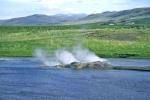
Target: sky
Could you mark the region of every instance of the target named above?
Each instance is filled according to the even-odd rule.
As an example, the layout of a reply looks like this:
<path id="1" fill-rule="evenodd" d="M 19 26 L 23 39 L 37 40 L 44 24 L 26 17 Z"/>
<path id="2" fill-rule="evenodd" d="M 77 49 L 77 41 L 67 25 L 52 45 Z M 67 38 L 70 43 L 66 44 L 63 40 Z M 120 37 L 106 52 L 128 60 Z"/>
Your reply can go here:
<path id="1" fill-rule="evenodd" d="M 36 14 L 43 14 L 50 15 L 61 14 L 65 14 L 76 13 L 74 14 L 81 13 L 89 14 L 96 13 L 100 13 L 106 11 L 117 11 L 129 9 L 135 8 L 146 7 L 150 7 L 150 0 L 0 0 L 0 19 L 6 19 L 25 16 Z"/>

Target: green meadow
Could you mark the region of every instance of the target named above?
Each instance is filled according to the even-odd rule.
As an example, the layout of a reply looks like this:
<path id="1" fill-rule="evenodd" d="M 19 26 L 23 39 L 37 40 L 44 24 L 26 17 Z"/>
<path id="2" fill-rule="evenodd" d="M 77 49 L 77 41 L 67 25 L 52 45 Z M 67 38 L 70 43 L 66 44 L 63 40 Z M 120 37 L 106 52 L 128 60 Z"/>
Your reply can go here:
<path id="1" fill-rule="evenodd" d="M 74 25 L 66 25 L 44 26 L 0 26 L 0 56 L 3 57 L 26 57 L 33 56 L 34 50 L 38 48 L 41 48 L 46 50 L 51 53 L 52 52 L 57 49 L 61 48 L 65 48 L 70 49 L 70 48 L 79 44 L 82 44 L 83 46 L 88 48 L 99 56 L 102 57 L 126 58 L 145 58 L 149 59 L 150 57 L 150 28 L 149 26 L 131 25 L 103 25 L 96 23 L 96 24 Z"/>

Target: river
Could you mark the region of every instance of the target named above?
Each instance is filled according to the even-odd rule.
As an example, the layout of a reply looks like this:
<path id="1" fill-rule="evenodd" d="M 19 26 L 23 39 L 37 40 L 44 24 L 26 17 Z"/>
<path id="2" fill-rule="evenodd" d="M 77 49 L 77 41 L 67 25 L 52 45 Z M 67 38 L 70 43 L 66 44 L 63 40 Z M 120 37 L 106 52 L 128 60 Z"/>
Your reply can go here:
<path id="1" fill-rule="evenodd" d="M 0 100 L 149 100 L 150 98 L 150 72 L 140 71 L 115 70 L 102 70 L 104 71 L 96 70 L 87 70 L 89 69 L 82 70 L 64 69 L 46 68 L 46 69 L 41 67 L 41 63 L 35 59 L 31 58 L 0 58 Z M 109 58 L 111 59 L 107 59 L 114 65 L 119 66 L 150 66 L 150 60 L 128 59 L 116 59 Z"/>

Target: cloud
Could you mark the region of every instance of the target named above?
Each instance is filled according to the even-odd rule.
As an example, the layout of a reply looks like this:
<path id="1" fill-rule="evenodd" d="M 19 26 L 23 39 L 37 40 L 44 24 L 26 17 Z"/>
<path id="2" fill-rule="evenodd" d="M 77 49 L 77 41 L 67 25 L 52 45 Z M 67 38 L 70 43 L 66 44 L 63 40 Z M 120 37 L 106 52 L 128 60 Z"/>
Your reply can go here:
<path id="1" fill-rule="evenodd" d="M 86 14 L 95 13 L 99 13 L 105 11 L 115 11 L 134 8 L 141 7 L 145 7 L 150 5 L 150 0 L 110 0 L 112 1 L 108 0 L 0 0 L 0 7 L 1 11 L 0 18 L 8 18 L 21 16 L 25 16 L 33 14 L 46 14 L 51 15 L 61 13 L 88 13 Z"/>
<path id="2" fill-rule="evenodd" d="M 143 1 L 135 0 L 110 0 L 112 1 L 108 0 L 37 0 L 40 4 L 45 6 L 49 9 L 55 8 L 63 10 L 64 12 L 77 13 L 87 13 L 89 14 L 94 12 L 99 13 L 97 12 L 102 12 L 107 10 L 111 11 L 118 10 L 116 11 L 120 10 L 129 9 L 139 7 L 148 6 L 146 5 L 150 4 L 150 1 L 145 3 L 143 2 L 148 0 L 141 0 Z"/>

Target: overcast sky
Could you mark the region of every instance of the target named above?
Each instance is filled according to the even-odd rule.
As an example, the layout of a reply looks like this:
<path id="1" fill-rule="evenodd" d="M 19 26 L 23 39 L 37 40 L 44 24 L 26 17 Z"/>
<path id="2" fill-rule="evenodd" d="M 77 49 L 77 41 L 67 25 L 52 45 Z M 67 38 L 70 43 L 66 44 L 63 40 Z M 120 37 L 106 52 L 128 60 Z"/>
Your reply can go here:
<path id="1" fill-rule="evenodd" d="M 142 7 L 150 7 L 150 0 L 0 0 L 0 19 L 5 19 L 17 17 L 26 16 L 36 14 L 44 14 L 51 15 L 58 14 L 77 13 L 84 13 L 88 14 L 93 13 L 100 13 L 106 11 L 117 11 L 127 9 L 137 8 Z"/>

